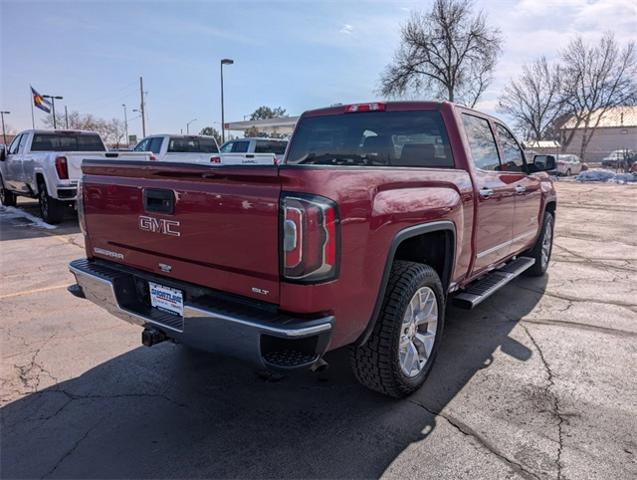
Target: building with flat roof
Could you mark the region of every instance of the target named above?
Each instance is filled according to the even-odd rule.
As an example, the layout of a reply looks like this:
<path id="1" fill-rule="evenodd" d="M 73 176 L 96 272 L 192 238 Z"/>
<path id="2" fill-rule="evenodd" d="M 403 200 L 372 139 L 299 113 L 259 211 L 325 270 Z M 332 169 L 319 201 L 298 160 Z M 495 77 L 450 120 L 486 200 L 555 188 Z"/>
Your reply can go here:
<path id="1" fill-rule="evenodd" d="M 599 125 L 591 139 L 586 150 L 584 162 L 599 162 L 611 152 L 615 150 L 630 150 L 637 151 L 637 106 L 622 106 L 609 109 L 602 115 L 601 110 L 593 112 L 591 122 L 593 126 L 599 119 Z M 580 155 L 584 126 L 576 126 L 575 118 L 569 118 L 560 129 L 562 144 L 574 129 L 575 130 L 572 141 L 566 149 L 565 153 Z"/>

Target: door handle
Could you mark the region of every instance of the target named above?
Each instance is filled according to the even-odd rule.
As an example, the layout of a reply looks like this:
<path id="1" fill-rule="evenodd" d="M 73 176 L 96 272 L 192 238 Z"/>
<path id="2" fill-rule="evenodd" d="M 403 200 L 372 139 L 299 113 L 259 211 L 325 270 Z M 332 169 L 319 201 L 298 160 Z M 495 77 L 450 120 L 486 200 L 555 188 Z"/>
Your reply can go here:
<path id="1" fill-rule="evenodd" d="M 516 185 L 515 188 L 515 192 L 518 194 L 524 193 L 526 191 L 526 187 L 525 187 L 521 185 Z"/>
<path id="2" fill-rule="evenodd" d="M 485 187 L 484 187 L 479 190 L 480 197 L 487 198 L 493 195 L 494 191 L 493 189 Z"/>

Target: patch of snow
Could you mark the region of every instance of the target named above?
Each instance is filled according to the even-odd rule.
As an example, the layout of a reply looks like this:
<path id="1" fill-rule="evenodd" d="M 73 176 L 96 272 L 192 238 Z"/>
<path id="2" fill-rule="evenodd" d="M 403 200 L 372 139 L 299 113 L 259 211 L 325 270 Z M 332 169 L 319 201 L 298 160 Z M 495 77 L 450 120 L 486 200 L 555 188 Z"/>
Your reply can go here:
<path id="1" fill-rule="evenodd" d="M 616 173 L 607 169 L 590 169 L 580 173 L 576 178 L 577 181 L 582 182 L 602 182 L 625 183 L 632 183 L 637 182 L 637 174 L 633 173 Z"/>
<path id="2" fill-rule="evenodd" d="M 0 215 L 3 217 L 8 219 L 23 218 L 32 223 L 28 226 L 33 226 L 49 230 L 58 228 L 55 226 L 49 224 L 45 222 L 40 218 L 33 215 L 25 211 L 15 207 L 11 207 L 5 206 L 0 205 Z"/>

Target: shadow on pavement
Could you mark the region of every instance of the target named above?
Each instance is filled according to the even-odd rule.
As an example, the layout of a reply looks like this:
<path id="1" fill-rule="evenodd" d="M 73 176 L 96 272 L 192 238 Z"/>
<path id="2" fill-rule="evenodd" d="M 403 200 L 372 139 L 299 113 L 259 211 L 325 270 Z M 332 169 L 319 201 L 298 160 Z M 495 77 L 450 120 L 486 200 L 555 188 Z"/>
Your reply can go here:
<path id="1" fill-rule="evenodd" d="M 1 464 L 4 478 L 47 477 L 82 478 L 180 477 L 267 478 L 367 478 L 380 476 L 398 455 L 412 443 L 426 441 L 440 418 L 431 413 L 441 411 L 478 370 L 489 368 L 496 348 L 523 361 L 530 359 L 531 351 L 508 336 L 518 321 L 534 307 L 541 294 L 517 289 L 515 303 L 510 300 L 511 290 L 506 288 L 471 312 L 449 308 L 444 338 L 437 362 L 425 386 L 409 399 L 398 401 L 382 397 L 358 385 L 349 370 L 346 350 L 333 352 L 327 358 L 332 367 L 320 377 L 309 372 L 288 377 L 276 382 L 263 380 L 251 370 L 232 361 L 167 343 L 148 349 L 140 347 L 89 370 L 81 376 L 7 404 L 2 410 Z M 545 289 L 547 277 L 517 280 L 539 292 Z"/>
<path id="2" fill-rule="evenodd" d="M 25 238 L 36 238 L 46 236 L 52 236 L 74 234 L 80 232 L 76 213 L 72 207 L 68 207 L 66 214 L 62 222 L 51 229 L 44 228 L 34 223 L 33 218 L 38 222 L 42 221 L 39 206 L 37 200 L 24 200 L 20 199 L 18 204 L 12 212 L 7 212 L 4 208 L 0 206 L 0 241 L 13 240 L 17 240 Z"/>

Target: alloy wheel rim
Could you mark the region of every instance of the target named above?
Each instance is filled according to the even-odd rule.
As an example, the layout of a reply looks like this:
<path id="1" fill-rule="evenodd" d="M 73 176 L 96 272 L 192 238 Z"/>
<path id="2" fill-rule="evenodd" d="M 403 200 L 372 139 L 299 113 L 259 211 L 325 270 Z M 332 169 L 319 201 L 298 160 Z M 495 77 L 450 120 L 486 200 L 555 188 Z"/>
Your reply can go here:
<path id="1" fill-rule="evenodd" d="M 428 287 L 422 287 L 415 292 L 406 309 L 402 319 L 399 346 L 399 361 L 401 370 L 404 375 L 410 378 L 417 376 L 424 368 L 432 352 L 436 336 L 438 317 L 438 302 L 432 289 Z"/>
<path id="2" fill-rule="evenodd" d="M 544 235 L 542 242 L 541 259 L 542 263 L 542 267 L 546 267 L 548 265 L 550 254 L 552 239 L 552 221 L 548 221 L 546 227 Z"/>

